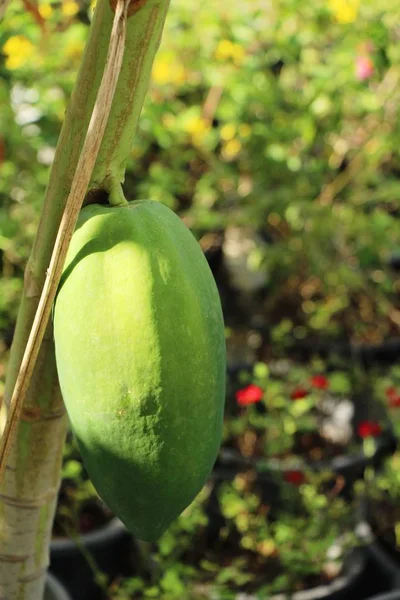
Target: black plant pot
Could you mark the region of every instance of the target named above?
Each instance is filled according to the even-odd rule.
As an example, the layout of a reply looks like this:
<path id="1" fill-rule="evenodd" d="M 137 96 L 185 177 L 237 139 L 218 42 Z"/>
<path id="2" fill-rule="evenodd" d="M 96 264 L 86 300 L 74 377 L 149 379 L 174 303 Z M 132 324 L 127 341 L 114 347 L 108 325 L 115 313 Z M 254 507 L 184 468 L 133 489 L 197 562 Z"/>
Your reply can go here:
<path id="1" fill-rule="evenodd" d="M 302 361 L 309 360 L 315 355 L 328 359 L 334 356 L 354 361 L 367 370 L 373 369 L 378 366 L 389 366 L 397 363 L 400 350 L 400 338 L 393 337 L 380 344 L 353 344 L 345 341 L 331 342 L 326 342 L 312 339 L 308 340 L 297 341 L 286 351 L 292 356 Z"/>
<path id="2" fill-rule="evenodd" d="M 125 575 L 132 575 L 133 558 L 136 546 L 134 540 L 122 523 L 115 517 L 105 526 L 95 531 L 81 536 L 79 546 L 72 539 L 62 538 L 52 540 L 50 548 L 50 570 L 63 584 L 75 600 L 101 600 L 104 596 L 102 591 L 95 581 L 93 570 L 84 554 L 89 553 L 97 568 L 111 578 L 118 574 Z"/>
<path id="3" fill-rule="evenodd" d="M 397 250 L 399 251 L 393 253 L 390 257 L 388 261 L 388 266 L 395 271 L 400 272 L 400 250 Z"/>
<path id="4" fill-rule="evenodd" d="M 326 585 L 320 586 L 307 590 L 295 592 L 291 595 L 284 593 L 272 596 L 270 600 L 302 600 L 364 600 L 365 596 L 359 595 L 362 584 L 367 572 L 368 560 L 367 556 L 363 548 L 355 548 L 349 555 L 345 561 L 343 573 Z M 247 600 L 256 600 L 256 595 L 255 597 Z"/>
<path id="5" fill-rule="evenodd" d="M 400 594 L 400 562 L 397 562 L 379 541 L 375 541 L 368 546 L 367 549 L 374 562 L 375 563 L 383 581 L 384 587 L 388 589 L 398 588 Z"/>
<path id="6" fill-rule="evenodd" d="M 389 428 L 376 439 L 376 447 L 374 453 L 368 457 L 361 448 L 358 453 L 351 455 L 344 454 L 325 461 L 307 461 L 301 458 L 288 461 L 277 458 L 265 459 L 243 457 L 236 449 L 222 448 L 219 455 L 217 466 L 225 469 L 253 469 L 258 472 L 267 472 L 274 474 L 295 471 L 332 472 L 342 476 L 349 485 L 362 476 L 366 467 L 371 466 L 378 468 L 382 463 L 384 459 L 395 451 L 397 444 L 397 440 L 392 430 Z"/>
<path id="7" fill-rule="evenodd" d="M 57 579 L 52 575 L 48 572 L 45 589 L 44 596 L 43 600 L 71 600 L 70 596 L 65 589 Z"/>
<path id="8" fill-rule="evenodd" d="M 386 591 L 398 590 L 400 594 L 400 560 L 398 561 L 386 546 L 376 537 L 370 524 L 371 514 L 368 498 L 363 498 L 359 505 L 359 521 L 360 525 L 356 534 L 368 554 L 371 567 L 371 571 L 375 572 L 374 580 L 379 580 L 379 588 Z"/>
<path id="9" fill-rule="evenodd" d="M 371 597 L 368 598 L 368 600 L 400 600 L 400 590 L 395 590 L 393 591 L 387 592 Z"/>

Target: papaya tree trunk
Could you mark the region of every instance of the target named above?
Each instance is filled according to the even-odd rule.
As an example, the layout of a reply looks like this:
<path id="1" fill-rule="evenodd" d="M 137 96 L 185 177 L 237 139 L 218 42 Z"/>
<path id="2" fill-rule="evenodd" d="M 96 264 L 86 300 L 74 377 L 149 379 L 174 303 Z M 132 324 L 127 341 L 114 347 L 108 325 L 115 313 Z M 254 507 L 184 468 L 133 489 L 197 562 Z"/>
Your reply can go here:
<path id="1" fill-rule="evenodd" d="M 0 600 L 41 600 L 49 557 L 49 545 L 59 485 L 63 448 L 67 426 L 67 418 L 58 385 L 52 327 L 49 322 L 32 377 L 18 425 L 16 438 L 7 461 L 5 473 L 0 485 Z M 2 428 L 7 418 L 7 412 L 20 365 L 38 304 L 61 218 L 89 123 L 105 64 L 114 14 L 108 0 L 98 0 L 81 66 L 66 114 L 49 180 L 35 241 L 25 272 L 24 288 L 7 370 L 5 392 L 0 414 Z M 92 201 L 124 180 L 125 167 L 148 85 L 153 60 L 159 44 L 170 0 L 131 0 L 127 27 L 124 59 L 111 111 L 89 187 L 87 197 Z"/>

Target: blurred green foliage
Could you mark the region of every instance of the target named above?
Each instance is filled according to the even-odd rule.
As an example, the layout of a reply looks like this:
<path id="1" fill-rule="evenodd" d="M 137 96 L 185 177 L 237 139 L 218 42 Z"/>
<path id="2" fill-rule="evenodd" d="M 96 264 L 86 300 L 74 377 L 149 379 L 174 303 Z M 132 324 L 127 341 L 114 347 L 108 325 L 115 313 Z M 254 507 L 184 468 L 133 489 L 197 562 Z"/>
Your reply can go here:
<path id="1" fill-rule="evenodd" d="M 139 128 L 132 147 L 125 184 L 127 198 L 149 197 L 165 203 L 178 211 L 199 238 L 209 231 L 246 226 L 260 233 L 263 241 L 248 260 L 268 273 L 264 306 L 266 325 L 277 327 L 273 341 L 288 335 L 301 338 L 313 333 L 320 337 L 346 335 L 357 341 L 379 341 L 400 331 L 400 314 L 398 308 L 400 285 L 387 265 L 388 258 L 400 245 L 399 209 L 400 173 L 398 101 L 400 93 L 399 5 L 390 1 L 324 0 L 299 5 L 295 0 L 248 0 L 238 3 L 204 1 L 194 7 L 183 0 L 172 0 L 164 37 L 154 65 L 152 81 Z M 0 255 L 2 274 L 0 294 L 0 338 L 9 341 L 16 316 L 24 266 L 31 246 L 57 140 L 86 39 L 93 8 L 87 1 L 32 2 L 13 0 L 0 33 Z"/>
<path id="2" fill-rule="evenodd" d="M 400 55 L 399 4 L 390 0 L 316 0 L 311 4 L 287 0 L 203 1 L 195 5 L 183 0 L 173 0 L 137 135 L 133 141 L 124 187 L 128 199 L 148 197 L 166 203 L 180 214 L 200 240 L 208 233 L 239 226 L 258 233 L 248 264 L 267 273 L 262 310 L 274 344 L 282 344 L 289 335 L 300 339 L 313 334 L 323 339 L 346 335 L 354 341 L 379 342 L 400 330 L 399 283 L 387 265 L 389 256 L 400 249 L 400 161 L 399 140 Z M 86 40 L 93 9 L 87 0 L 28 1 L 12 0 L 0 33 L 0 353 L 10 344 L 23 278 L 23 272 L 31 247 L 57 141 Z M 303 513 L 286 515 L 269 524 L 260 496 L 244 488 L 240 478 L 221 487 L 218 498 L 225 522 L 224 536 L 238 540 L 238 548 L 262 563 L 278 556 L 281 567 L 273 589 L 288 588 L 313 570 L 313 561 L 321 568 L 334 541 L 347 526 L 353 512 L 338 497 L 328 503 L 315 482 L 300 485 Z M 218 571 L 220 588 L 247 586 L 248 562 L 233 561 L 222 571 L 215 555 L 199 564 L 182 560 L 209 522 L 204 507 L 210 490 L 206 490 L 161 539 L 153 553 L 162 575 L 150 587 L 138 577 L 113 590 L 115 598 L 150 597 L 183 597 L 189 579 L 208 582 Z M 255 372 L 258 384 L 269 383 L 266 399 L 271 403 L 279 434 L 278 409 L 284 408 L 282 421 L 305 428 L 315 426 L 313 410 L 319 397 L 316 391 L 294 402 L 282 401 L 284 383 L 272 381 L 268 373 Z M 377 480 L 379 489 L 391 493 L 398 502 L 398 455 Z M 330 379 L 333 392 L 339 396 L 348 394 L 348 380 L 340 372 Z M 385 399 L 389 385 L 400 391 L 399 372 L 377 385 L 377 395 Z M 289 451 L 294 428 L 274 440 L 272 423 L 267 423 L 272 431 L 270 442 Z M 64 477 L 81 481 L 81 467 L 73 459 L 64 470 Z M 292 371 L 285 384 L 286 397 L 299 382 L 298 371 Z M 229 423 L 231 427 L 253 424 L 257 412 L 248 410 L 248 421 Z M 390 411 L 400 414 L 397 390 Z M 78 501 L 93 491 L 84 484 Z M 0 382 L 4 377 L 4 365 L 0 365 Z"/>
<path id="3" fill-rule="evenodd" d="M 282 484 L 279 506 L 268 504 L 263 500 L 260 488 L 250 472 L 242 472 L 225 481 L 210 484 L 150 549 L 154 564 L 150 582 L 138 576 L 114 581 L 110 587 L 109 600 L 125 600 L 139 598 L 191 599 L 214 598 L 218 600 L 234 600 L 240 591 L 244 595 L 253 593 L 255 597 L 266 598 L 275 592 L 299 590 L 327 582 L 341 571 L 344 557 L 356 543 L 352 530 L 354 523 L 354 506 L 335 496 L 328 497 L 319 490 L 323 479 L 314 475 L 314 482 L 302 484 L 299 488 Z M 213 487 L 216 494 L 214 504 L 207 504 Z M 220 526 L 218 539 L 212 539 L 217 526 Z"/>

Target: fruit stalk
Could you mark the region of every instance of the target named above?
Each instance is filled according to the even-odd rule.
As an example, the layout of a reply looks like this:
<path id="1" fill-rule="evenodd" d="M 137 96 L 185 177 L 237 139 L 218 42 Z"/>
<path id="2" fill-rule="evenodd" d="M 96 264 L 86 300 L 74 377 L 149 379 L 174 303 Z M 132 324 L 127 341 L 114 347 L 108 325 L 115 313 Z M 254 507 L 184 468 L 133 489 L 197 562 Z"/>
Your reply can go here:
<path id="1" fill-rule="evenodd" d="M 52 327 L 49 323 L 27 392 L 16 434 L 16 438 L 5 466 L 5 477 L 0 488 L 0 597 L 9 600 L 39 600 L 42 596 L 45 572 L 48 562 L 48 549 L 59 481 L 62 454 L 66 425 L 65 412 L 59 391 L 55 365 Z M 12 393 L 37 308 L 61 219 L 83 144 L 104 69 L 113 18 L 113 13 L 107 0 L 99 0 L 91 28 L 85 53 L 60 137 L 46 193 L 38 230 L 26 271 L 24 287 L 8 368 L 5 393 L 1 413 L 1 420 L 4 427 Z M 139 7 L 128 20 L 125 57 L 112 109 L 88 191 L 109 191 L 110 180 L 114 188 L 123 177 L 131 139 L 135 131 L 147 86 L 154 56 L 158 46 L 168 6 L 168 0 L 152 0 L 136 3 Z"/>

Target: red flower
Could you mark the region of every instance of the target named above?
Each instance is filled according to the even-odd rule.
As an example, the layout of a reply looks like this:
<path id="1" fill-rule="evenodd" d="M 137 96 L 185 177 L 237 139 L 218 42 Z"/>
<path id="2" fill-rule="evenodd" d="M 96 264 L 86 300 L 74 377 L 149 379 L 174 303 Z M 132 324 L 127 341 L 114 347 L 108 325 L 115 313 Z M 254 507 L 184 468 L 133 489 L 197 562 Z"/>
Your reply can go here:
<path id="1" fill-rule="evenodd" d="M 378 423 L 366 420 L 360 422 L 357 428 L 357 432 L 359 436 L 363 439 L 369 437 L 377 437 L 382 432 L 382 428 Z"/>
<path id="2" fill-rule="evenodd" d="M 400 407 L 400 393 L 398 393 L 395 387 L 391 386 L 385 390 L 386 398 L 387 396 L 389 403 L 388 401 L 389 406 L 393 408 L 397 408 Z"/>
<path id="3" fill-rule="evenodd" d="M 263 389 L 253 384 L 251 384 L 246 387 L 236 392 L 236 395 L 235 395 L 238 406 L 245 406 L 259 402 L 263 397 L 264 393 Z"/>
<path id="4" fill-rule="evenodd" d="M 397 397 L 398 393 L 395 387 L 393 386 L 389 386 L 391 387 L 386 388 L 385 392 L 386 396 L 389 400 L 391 400 L 396 397 Z"/>
<path id="5" fill-rule="evenodd" d="M 308 391 L 307 389 L 300 387 L 298 387 L 294 389 L 291 394 L 291 399 L 294 400 L 301 399 L 307 396 L 309 392 Z"/>
<path id="6" fill-rule="evenodd" d="M 329 382 L 327 378 L 323 375 L 316 375 L 311 378 L 310 382 L 312 387 L 319 389 L 327 389 L 329 386 Z"/>
<path id="7" fill-rule="evenodd" d="M 395 387 L 393 386 L 389 386 L 391 387 L 386 388 L 385 393 L 388 399 L 390 400 L 397 396 L 397 391 Z"/>
<path id="8" fill-rule="evenodd" d="M 284 471 L 284 480 L 289 483 L 293 485 L 299 486 L 305 482 L 305 476 L 303 472 L 294 470 Z"/>

